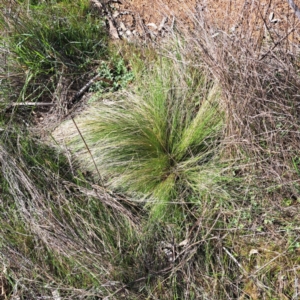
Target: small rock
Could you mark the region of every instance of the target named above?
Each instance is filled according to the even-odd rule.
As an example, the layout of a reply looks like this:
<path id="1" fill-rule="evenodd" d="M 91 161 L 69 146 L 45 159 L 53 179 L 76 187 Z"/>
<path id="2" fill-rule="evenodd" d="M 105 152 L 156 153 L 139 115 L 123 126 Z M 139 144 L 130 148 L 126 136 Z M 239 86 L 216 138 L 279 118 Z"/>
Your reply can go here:
<path id="1" fill-rule="evenodd" d="M 168 21 L 168 17 L 164 17 L 161 22 L 158 28 L 158 31 L 161 31 L 164 27 L 165 25 Z"/>
<path id="2" fill-rule="evenodd" d="M 116 18 L 120 15 L 118 11 L 115 11 L 113 14 L 113 18 Z"/>
<path id="3" fill-rule="evenodd" d="M 125 33 L 127 29 L 125 26 L 123 22 L 120 22 L 119 27 L 120 25 L 121 31 L 122 29 Z"/>
<path id="4" fill-rule="evenodd" d="M 109 19 L 108 18 L 109 30 L 109 34 L 112 39 L 119 39 L 119 35 L 117 30 L 113 24 L 113 22 Z"/>

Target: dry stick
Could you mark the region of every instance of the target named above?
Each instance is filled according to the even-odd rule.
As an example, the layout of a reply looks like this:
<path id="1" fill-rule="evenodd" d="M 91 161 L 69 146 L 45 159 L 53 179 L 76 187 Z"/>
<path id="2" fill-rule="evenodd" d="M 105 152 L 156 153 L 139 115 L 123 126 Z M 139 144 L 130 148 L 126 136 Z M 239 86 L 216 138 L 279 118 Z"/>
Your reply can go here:
<path id="1" fill-rule="evenodd" d="M 11 103 L 9 107 L 25 106 L 51 106 L 54 104 L 51 102 L 52 103 L 48 102 L 21 102 L 19 103 Z"/>
<path id="2" fill-rule="evenodd" d="M 72 115 L 71 118 L 81 138 L 84 143 L 86 148 L 88 151 L 92 159 L 94 165 L 99 177 L 99 180 L 102 186 L 104 187 L 103 181 L 98 168 L 95 161 L 93 156 L 84 138 L 75 121 Z"/>
<path id="3" fill-rule="evenodd" d="M 34 107 L 39 106 L 52 106 L 53 104 L 54 103 L 46 102 L 23 102 L 17 103 L 19 102 L 15 102 L 10 104 L 5 108 L 5 111 L 7 111 L 12 108 L 21 106 L 29 107 L 36 106 Z"/>
<path id="4" fill-rule="evenodd" d="M 270 264 L 277 259 L 282 256 L 287 252 L 285 250 L 284 252 L 279 254 L 270 260 L 254 272 L 253 275 L 255 275 L 259 273 L 259 272 Z"/>
<path id="5" fill-rule="evenodd" d="M 298 290 L 299 284 L 298 283 L 298 279 L 299 278 L 295 277 L 294 282 L 295 290 L 294 294 L 293 299 L 298 299 Z"/>
<path id="6" fill-rule="evenodd" d="M 259 60 L 260 61 L 262 60 L 271 52 L 284 40 L 294 31 L 295 31 L 295 27 L 293 28 L 283 37 L 277 42 L 274 45 L 271 49 L 270 49 L 264 54 L 262 56 Z"/>
<path id="7" fill-rule="evenodd" d="M 99 170 L 97 166 L 93 156 L 82 134 L 73 117 L 72 115 L 71 118 L 82 140 L 92 159 L 94 165 L 99 177 L 99 181 L 103 189 L 104 202 L 102 198 L 102 203 L 106 204 L 112 208 L 122 212 L 125 215 L 132 221 L 134 225 L 138 225 L 138 220 L 135 218 L 133 214 L 119 203 L 117 200 L 112 197 L 109 197 L 107 192 L 105 189 L 104 183 Z M 99 191 L 103 192 L 95 185 L 91 186 L 93 187 L 94 191 L 91 191 L 80 187 L 79 190 L 89 196 L 97 197 L 99 199 L 100 195 Z"/>
<path id="8" fill-rule="evenodd" d="M 87 90 L 100 76 L 98 73 L 96 76 L 95 76 L 77 92 L 73 97 L 70 102 L 73 103 L 75 102 L 75 100 L 79 99 Z"/>
<path id="9" fill-rule="evenodd" d="M 237 260 L 224 246 L 223 248 L 225 251 L 233 261 L 237 264 L 239 268 L 243 271 L 244 275 L 248 275 L 248 273 Z"/>

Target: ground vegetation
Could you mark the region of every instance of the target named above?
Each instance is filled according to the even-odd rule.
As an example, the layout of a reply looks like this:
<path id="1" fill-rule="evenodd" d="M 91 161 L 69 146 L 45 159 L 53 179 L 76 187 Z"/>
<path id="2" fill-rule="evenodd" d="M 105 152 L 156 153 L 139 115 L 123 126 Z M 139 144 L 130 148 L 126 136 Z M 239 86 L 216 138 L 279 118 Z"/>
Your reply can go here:
<path id="1" fill-rule="evenodd" d="M 297 39 L 298 29 L 293 10 L 283 5 L 281 12 L 288 11 L 282 24 L 272 10 L 273 1 L 267 6 L 262 2 L 252 6 L 243 1 L 234 11 L 230 4 L 223 7 L 231 18 L 229 24 L 220 22 L 215 9 L 189 5 L 179 12 L 174 5 L 162 5 L 160 10 L 167 14 L 174 10 L 173 18 L 165 19 L 158 34 L 135 35 L 135 39 L 111 41 L 112 15 L 119 6 L 97 9 L 88 1 L 5 1 L 0 6 L 0 224 L 0 299 L 279 299 L 298 299 L 300 295 L 300 168 L 299 147 L 300 143 L 299 52 Z"/>

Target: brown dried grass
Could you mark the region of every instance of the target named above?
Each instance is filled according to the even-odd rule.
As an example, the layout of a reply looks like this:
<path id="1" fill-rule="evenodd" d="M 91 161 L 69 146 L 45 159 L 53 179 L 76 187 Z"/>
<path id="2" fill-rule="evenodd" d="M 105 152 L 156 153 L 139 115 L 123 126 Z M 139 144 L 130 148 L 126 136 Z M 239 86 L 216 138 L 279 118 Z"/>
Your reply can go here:
<path id="1" fill-rule="evenodd" d="M 214 22 L 210 11 L 204 9 L 193 15 L 194 27 L 198 29 L 188 33 L 187 38 L 190 44 L 190 51 L 197 50 L 205 66 L 222 88 L 224 101 L 227 112 L 227 133 L 228 145 L 227 149 L 231 155 L 249 158 L 254 164 L 251 170 L 257 176 L 263 187 L 270 186 L 280 186 L 285 189 L 289 188 L 289 197 L 299 198 L 299 192 L 292 188 L 293 183 L 299 183 L 299 172 L 292 161 L 297 157 L 300 140 L 299 126 L 300 100 L 299 90 L 300 86 L 299 71 L 299 52 L 297 43 L 293 42 L 295 34 L 298 34 L 298 22 L 289 14 L 280 17 L 287 19 L 286 27 L 271 28 L 267 13 L 262 14 L 258 6 L 251 9 L 243 9 L 239 18 L 239 26 L 230 32 L 226 26 L 219 27 L 218 20 Z M 260 24 L 260 30 L 252 30 L 252 24 Z M 269 1 L 269 7 L 272 7 L 272 1 Z M 250 172 L 246 168 L 244 172 Z"/>

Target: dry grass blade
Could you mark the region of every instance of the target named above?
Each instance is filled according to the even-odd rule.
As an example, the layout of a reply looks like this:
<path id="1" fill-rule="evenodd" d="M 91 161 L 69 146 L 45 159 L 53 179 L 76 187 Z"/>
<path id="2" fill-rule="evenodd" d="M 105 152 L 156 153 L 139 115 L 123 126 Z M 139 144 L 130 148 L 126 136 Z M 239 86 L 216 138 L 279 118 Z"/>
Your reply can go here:
<path id="1" fill-rule="evenodd" d="M 101 175 L 95 161 L 93 156 L 83 136 L 82 135 L 82 134 L 77 125 L 73 117 L 71 117 L 72 121 L 74 124 L 78 133 L 80 136 L 86 148 L 90 155 L 91 159 L 93 162 L 95 168 L 99 177 L 99 180 L 102 186 L 104 186 Z"/>
<path id="2" fill-rule="evenodd" d="M 10 149 L 13 138 L 8 133 L 6 146 L 0 144 L 0 164 L 1 168 L 0 179 L 3 185 L 1 189 L 4 197 L 0 202 L 1 224 L 1 261 L 6 262 L 8 258 L 19 271 L 11 274 L 12 281 L 22 282 L 22 291 L 32 292 L 35 288 L 39 289 L 45 280 L 51 280 L 52 286 L 57 288 L 60 294 L 70 293 L 74 295 L 82 293 L 89 293 L 87 290 L 75 290 L 77 278 L 82 277 L 79 281 L 102 284 L 102 280 L 107 280 L 109 272 L 113 267 L 109 260 L 109 256 L 123 239 L 131 230 L 138 231 L 140 222 L 131 210 L 121 204 L 127 201 L 118 202 L 116 197 L 108 195 L 106 191 L 95 186 L 92 190 L 71 181 L 69 175 L 61 177 L 60 171 L 54 173 L 50 170 L 55 160 L 51 155 L 38 148 L 33 141 L 27 148 L 28 142 L 23 136 L 18 139 L 19 145 L 14 149 Z M 66 272 L 78 272 L 79 269 L 82 275 L 73 278 L 59 277 Z M 11 243 L 12 236 L 16 242 L 24 240 L 22 246 L 17 251 Z M 48 268 L 48 264 L 57 268 L 58 274 L 51 273 Z M 119 232 L 120 228 L 124 228 L 123 237 L 118 236 L 114 231 Z M 38 269 L 39 279 L 32 277 Z M 40 248 L 39 252 L 31 251 L 32 247 Z M 32 288 L 28 287 L 27 279 L 32 281 Z M 40 161 L 45 162 L 49 169 L 42 165 Z M 35 174 L 31 172 L 31 168 L 36 168 Z M 31 151 L 36 151 L 35 156 L 31 156 Z M 90 291 L 90 295 L 99 293 Z M 46 295 L 50 290 L 42 292 Z M 9 213 L 11 219 L 6 219 Z M 48 152 L 54 151 L 48 148 Z M 95 276 L 100 272 L 101 276 Z M 54 170 L 58 167 L 54 165 Z"/>
<path id="3" fill-rule="evenodd" d="M 296 173 L 291 166 L 291 158 L 297 156 L 297 145 L 300 141 L 299 128 L 299 92 L 300 83 L 298 74 L 297 53 L 289 39 L 295 27 L 289 28 L 287 33 L 283 31 L 271 32 L 266 32 L 270 37 L 269 41 L 264 42 L 254 30 L 250 35 L 245 22 L 247 19 L 251 25 L 254 15 L 245 11 L 243 23 L 234 33 L 219 31 L 217 36 L 212 35 L 207 27 L 203 25 L 211 21 L 209 13 L 204 11 L 195 20 L 199 29 L 195 36 L 191 36 L 191 43 L 198 48 L 207 65 L 222 87 L 222 91 L 225 99 L 228 119 L 227 126 L 227 136 L 232 139 L 237 153 L 242 149 L 251 156 L 255 156 L 257 161 L 261 161 L 261 178 L 269 178 L 273 183 L 279 179 L 277 183 L 282 184 L 282 180 L 289 183 L 292 178 L 297 179 Z M 288 167 L 290 175 L 286 176 Z M 262 44 L 258 49 L 257 43 Z M 268 153 L 264 150 L 268 149 Z"/>

